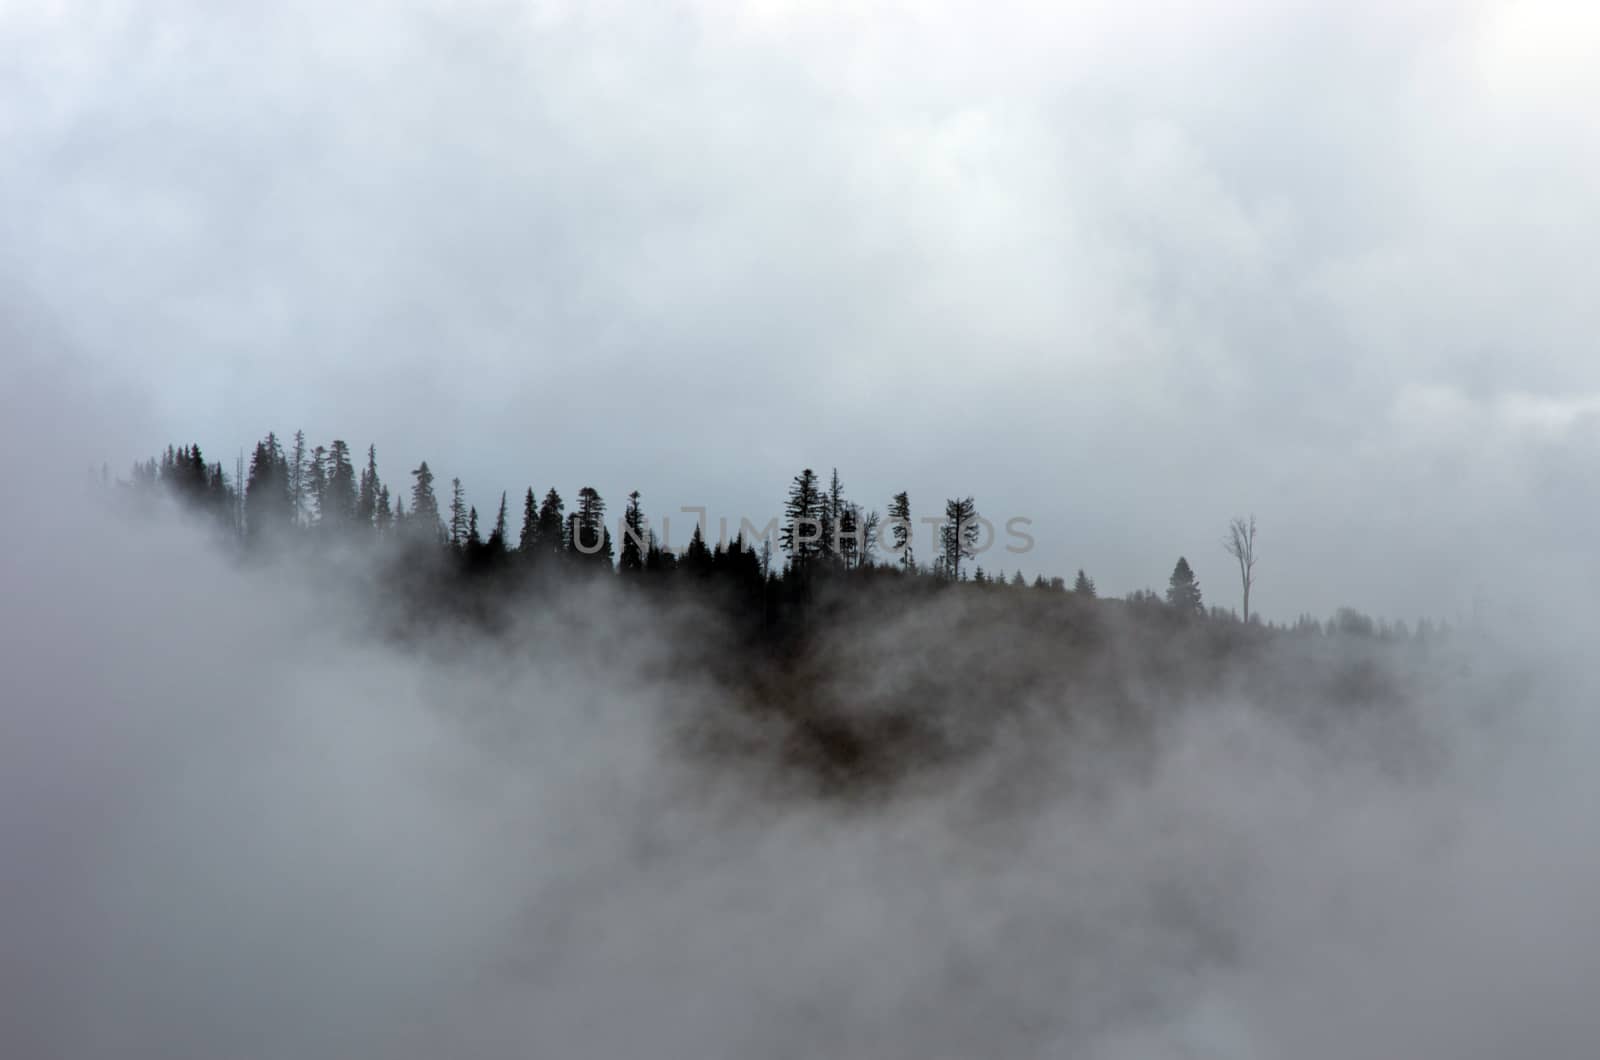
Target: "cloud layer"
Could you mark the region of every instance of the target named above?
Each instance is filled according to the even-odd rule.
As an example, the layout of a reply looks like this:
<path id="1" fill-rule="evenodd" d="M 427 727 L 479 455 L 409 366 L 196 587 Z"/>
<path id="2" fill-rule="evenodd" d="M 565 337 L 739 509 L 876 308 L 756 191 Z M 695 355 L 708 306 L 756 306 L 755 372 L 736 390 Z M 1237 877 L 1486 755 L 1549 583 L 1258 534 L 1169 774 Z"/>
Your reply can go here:
<path id="1" fill-rule="evenodd" d="M 1593 448 L 1597 316 L 1587 282 L 1600 154 L 1589 55 L 1600 26 L 1565 4 L 1135 5 L 662 4 L 280 5 L 259 13 L 170 4 L 12 5 L 0 21 L 4 82 L 0 279 L 106 379 L 143 393 L 155 413 L 146 452 L 177 436 L 228 453 L 272 429 L 377 442 L 393 476 L 422 458 L 465 480 L 481 508 L 501 489 L 594 484 L 610 497 L 641 487 L 663 513 L 685 504 L 765 517 L 799 467 L 840 465 L 857 496 L 877 506 L 903 487 L 925 506 L 972 491 L 989 513 L 1034 517 L 1042 543 L 1028 570 L 1088 568 L 1113 592 L 1159 582 L 1181 551 L 1225 599 L 1218 531 L 1235 511 L 1258 510 L 1265 532 L 1260 605 L 1276 618 L 1346 603 L 1397 614 L 1466 614 L 1476 596 L 1552 576 L 1534 565 L 1469 586 L 1459 572 L 1508 535 L 1565 546 L 1571 527 L 1593 525 L 1578 456 Z M 87 437 L 85 463 L 133 455 Z"/>

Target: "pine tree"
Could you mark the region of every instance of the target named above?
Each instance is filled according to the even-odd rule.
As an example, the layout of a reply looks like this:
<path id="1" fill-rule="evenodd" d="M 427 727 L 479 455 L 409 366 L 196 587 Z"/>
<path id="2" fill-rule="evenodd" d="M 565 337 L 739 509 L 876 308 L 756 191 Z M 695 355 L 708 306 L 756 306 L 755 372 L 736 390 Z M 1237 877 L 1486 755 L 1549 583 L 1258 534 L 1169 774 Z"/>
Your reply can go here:
<path id="1" fill-rule="evenodd" d="M 836 537 L 838 558 L 847 569 L 857 566 L 862 552 L 862 543 L 860 538 L 862 517 L 858 505 L 845 501 L 836 515 Z"/>
<path id="2" fill-rule="evenodd" d="M 349 447 L 343 440 L 334 439 L 327 453 L 327 476 L 323 515 L 324 521 L 344 530 L 355 524 L 357 516 L 358 492 L 356 475 L 352 462 Z"/>
<path id="3" fill-rule="evenodd" d="M 328 452 L 323 446 L 317 446 L 312 451 L 304 470 L 304 478 L 308 511 L 308 521 L 315 525 L 320 525 L 324 518 L 325 497 L 328 478 L 326 466 Z"/>
<path id="4" fill-rule="evenodd" d="M 369 445 L 367 465 L 360 474 L 358 499 L 356 505 L 356 523 L 363 527 L 373 526 L 377 521 L 379 491 L 381 487 L 375 461 L 375 445 Z"/>
<path id="5" fill-rule="evenodd" d="M 948 500 L 946 506 L 945 521 L 941 528 L 942 555 L 944 576 L 953 581 L 961 580 L 961 559 L 973 557 L 980 530 L 974 498 L 970 497 Z"/>
<path id="6" fill-rule="evenodd" d="M 699 523 L 697 521 L 690 542 L 683 556 L 684 569 L 697 576 L 708 576 L 712 571 L 713 557 L 705 542 Z"/>
<path id="7" fill-rule="evenodd" d="M 580 559 L 611 563 L 609 534 L 604 524 L 605 503 L 596 489 L 586 486 L 579 490 L 577 508 L 572 517 L 571 549 Z"/>
<path id="8" fill-rule="evenodd" d="M 538 510 L 534 492 L 530 485 L 525 494 L 523 520 L 519 538 L 518 551 L 524 555 L 531 554 L 536 546 L 538 535 Z"/>
<path id="9" fill-rule="evenodd" d="M 911 508 L 907 492 L 903 491 L 894 496 L 889 504 L 888 516 L 890 520 L 894 550 L 898 554 L 900 567 L 907 573 L 915 573 L 916 567 L 912 545 L 913 529 Z"/>
<path id="10" fill-rule="evenodd" d="M 408 516 L 401 510 L 400 516 L 409 528 L 423 536 L 437 538 L 440 534 L 441 518 L 433 486 L 434 476 L 425 460 L 411 473 L 414 479 L 411 493 L 411 508 Z"/>
<path id="11" fill-rule="evenodd" d="M 1089 598 L 1094 598 L 1098 595 L 1094 581 L 1087 576 L 1081 567 L 1077 572 L 1074 588 L 1076 594 Z"/>
<path id="12" fill-rule="evenodd" d="M 257 444 L 251 461 L 244 503 L 246 532 L 250 537 L 258 539 L 291 526 L 293 519 L 292 498 L 289 487 L 289 470 L 285 456 L 275 434 L 269 433 L 265 440 Z"/>
<path id="13" fill-rule="evenodd" d="M 624 515 L 624 530 L 618 565 L 620 570 L 632 572 L 643 570 L 644 558 L 641 543 L 645 538 L 644 518 L 640 506 L 640 493 L 636 490 L 629 494 L 629 502 Z"/>
<path id="14" fill-rule="evenodd" d="M 821 531 L 821 538 L 818 544 L 819 555 L 824 558 L 836 558 L 842 554 L 840 536 L 845 504 L 842 484 L 837 468 L 833 468 L 831 475 L 829 487 L 823 498 L 818 515 Z"/>
<path id="15" fill-rule="evenodd" d="M 496 521 L 488 542 L 488 548 L 491 554 L 498 556 L 506 551 L 507 521 L 507 494 L 503 491 Z"/>
<path id="16" fill-rule="evenodd" d="M 786 522 L 781 531 L 780 541 L 782 549 L 790 555 L 792 564 L 797 568 L 804 568 L 818 553 L 820 542 L 815 538 L 822 525 L 822 514 L 825 504 L 814 472 L 807 467 L 793 481 L 785 507 Z"/>
<path id="17" fill-rule="evenodd" d="M 452 498 L 450 508 L 450 517 L 448 526 L 449 544 L 454 548 L 459 550 L 465 548 L 467 541 L 468 521 L 469 515 L 464 496 L 464 491 L 461 480 L 457 477 L 452 479 Z"/>
<path id="18" fill-rule="evenodd" d="M 539 511 L 537 543 L 539 551 L 549 554 L 558 554 L 563 552 L 566 546 L 564 508 L 563 499 L 553 486 L 544 497 Z"/>
<path id="19" fill-rule="evenodd" d="M 306 519 L 306 470 L 307 454 L 304 430 L 296 430 L 294 437 L 293 448 L 289 456 L 289 481 L 294 521 L 300 526 Z"/>
<path id="20" fill-rule="evenodd" d="M 390 531 L 395 521 L 395 515 L 391 507 L 391 496 L 387 485 L 381 485 L 378 491 L 378 498 L 374 521 L 375 528 L 380 533 L 386 534 Z"/>
<path id="21" fill-rule="evenodd" d="M 1190 566 L 1185 558 L 1180 555 L 1169 580 L 1169 586 L 1166 597 L 1167 604 L 1183 615 L 1196 615 L 1204 612 L 1200 587 Z"/>

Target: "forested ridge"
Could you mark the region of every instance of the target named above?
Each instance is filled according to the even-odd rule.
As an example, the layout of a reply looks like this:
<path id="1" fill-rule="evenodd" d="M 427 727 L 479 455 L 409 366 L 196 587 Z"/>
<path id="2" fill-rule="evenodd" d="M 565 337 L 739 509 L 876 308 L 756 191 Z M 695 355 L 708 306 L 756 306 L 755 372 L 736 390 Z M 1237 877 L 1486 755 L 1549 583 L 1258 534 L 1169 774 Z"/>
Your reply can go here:
<path id="1" fill-rule="evenodd" d="M 442 484 L 425 460 L 409 471 L 402 489 L 379 473 L 375 447 L 359 462 L 344 440 L 313 447 L 298 433 L 288 445 L 269 434 L 231 474 L 191 443 L 135 464 L 128 479 L 100 476 L 118 503 L 131 514 L 172 497 L 201 518 L 238 561 L 308 563 L 329 577 L 355 564 L 371 573 L 350 591 L 370 592 L 373 623 L 386 636 L 406 639 L 456 621 L 486 637 L 525 635 L 535 620 L 614 640 L 600 661 L 626 658 L 631 646 L 612 617 L 643 608 L 672 649 L 649 665 L 706 674 L 744 710 L 783 721 L 778 756 L 833 784 L 891 779 L 982 747 L 1000 718 L 1038 713 L 1138 733 L 1183 703 L 1226 695 L 1273 703 L 1315 725 L 1327 709 L 1394 709 L 1414 698 L 1413 663 L 1449 649 L 1449 628 L 1423 621 L 1413 629 L 1344 609 L 1325 622 L 1306 616 L 1286 626 L 1207 604 L 1190 560 L 1178 557 L 1165 590 L 1102 598 L 1084 569 L 1071 578 L 985 571 L 974 554 L 977 504 L 970 496 L 940 502 L 935 555 L 924 557 L 912 530 L 917 512 L 905 492 L 890 499 L 885 516 L 848 498 L 837 470 L 826 479 L 805 468 L 789 484 L 780 525 L 762 541 L 737 533 L 711 541 L 698 522 L 682 551 L 664 547 L 644 518 L 639 491 L 629 494 L 615 523 L 597 489 L 581 487 L 570 508 L 557 488 L 506 493 L 487 517 L 466 503 L 459 478 Z M 695 732 L 707 748 L 726 751 L 744 740 L 740 726 L 710 725 Z M 1253 567 L 1254 519 L 1245 550 Z"/>

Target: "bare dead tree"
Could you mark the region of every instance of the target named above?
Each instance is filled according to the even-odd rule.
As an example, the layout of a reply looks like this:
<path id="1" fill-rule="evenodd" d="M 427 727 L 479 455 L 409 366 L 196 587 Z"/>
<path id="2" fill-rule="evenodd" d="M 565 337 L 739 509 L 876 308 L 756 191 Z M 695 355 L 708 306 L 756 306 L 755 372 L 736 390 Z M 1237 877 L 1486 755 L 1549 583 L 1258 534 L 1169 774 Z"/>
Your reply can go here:
<path id="1" fill-rule="evenodd" d="M 1249 517 L 1235 517 L 1230 523 L 1228 536 L 1224 542 L 1224 548 L 1238 562 L 1243 594 L 1243 620 L 1247 625 L 1250 620 L 1250 595 L 1254 580 L 1254 569 L 1256 562 L 1255 546 L 1257 530 L 1255 517 L 1252 513 Z"/>

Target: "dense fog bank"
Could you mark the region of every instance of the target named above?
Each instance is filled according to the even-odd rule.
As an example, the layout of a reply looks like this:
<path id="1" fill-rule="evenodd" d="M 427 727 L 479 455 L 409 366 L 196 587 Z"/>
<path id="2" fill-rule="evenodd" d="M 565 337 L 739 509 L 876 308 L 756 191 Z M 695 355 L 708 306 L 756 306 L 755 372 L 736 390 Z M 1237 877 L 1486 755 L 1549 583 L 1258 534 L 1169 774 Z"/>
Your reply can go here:
<path id="1" fill-rule="evenodd" d="M 1597 953 L 1584 904 L 1600 876 L 1583 818 L 1591 793 L 1583 749 L 1594 746 L 1577 678 L 1463 635 L 1435 647 L 1280 636 L 1221 654 L 1194 630 L 1157 630 L 1114 610 L 1055 629 L 1035 615 L 1013 622 L 999 598 L 952 592 L 842 611 L 771 672 L 733 676 L 700 662 L 739 632 L 689 602 L 646 599 L 606 583 L 565 585 L 556 604 L 512 596 L 494 625 L 441 620 L 395 632 L 370 611 L 397 606 L 371 571 L 335 578 L 298 562 L 225 558 L 177 516 L 132 524 L 89 507 L 49 538 L 7 529 L 4 740 L 0 740 L 4 1037 L 13 1056 L 410 1056 L 463 1055 L 1268 1057 L 1582 1055 L 1600 1027 L 1583 990 Z M 760 697 L 799 680 L 793 703 Z M 1382 693 L 1352 695 L 1351 672 Z"/>

